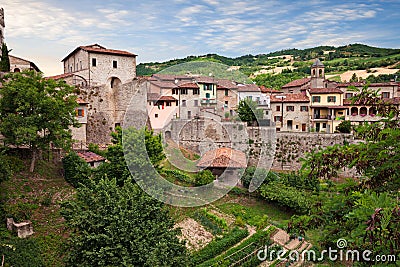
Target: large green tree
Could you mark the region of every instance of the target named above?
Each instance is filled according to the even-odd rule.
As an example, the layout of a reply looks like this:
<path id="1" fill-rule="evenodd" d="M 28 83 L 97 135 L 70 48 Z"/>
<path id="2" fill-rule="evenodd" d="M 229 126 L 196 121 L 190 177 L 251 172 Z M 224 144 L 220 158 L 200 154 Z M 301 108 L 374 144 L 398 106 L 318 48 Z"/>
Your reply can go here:
<path id="1" fill-rule="evenodd" d="M 122 187 L 117 184 L 115 179 L 102 179 L 96 183 L 92 181 L 84 186 L 79 188 L 75 199 L 63 205 L 63 214 L 67 223 L 74 231 L 70 239 L 70 244 L 66 259 L 68 266 L 187 266 L 186 250 L 184 244 L 178 240 L 177 235 L 181 232 L 174 228 L 174 223 L 162 203 L 150 197 L 130 181 L 126 181 Z"/>
<path id="2" fill-rule="evenodd" d="M 0 71 L 3 72 L 9 72 L 10 70 L 9 51 L 6 44 L 4 43 L 3 42 L 1 49 L 2 53 L 1 51 L 0 66 Z"/>
<path id="3" fill-rule="evenodd" d="M 31 71 L 26 71 L 21 73 L 10 73 L 4 76 L 1 80 L 2 85 L 0 91 L 0 132 L 5 138 L 4 140 L 6 144 L 18 146 L 28 146 L 32 152 L 32 158 L 30 170 L 32 173 L 35 166 L 35 162 L 39 151 L 49 149 L 51 145 L 56 148 L 62 148 L 66 149 L 70 147 L 72 141 L 71 126 L 80 127 L 75 118 L 76 98 L 73 94 L 73 88 L 62 81 L 57 81 L 43 78 L 42 74 Z"/>
<path id="4" fill-rule="evenodd" d="M 257 119 L 262 119 L 263 115 L 263 114 L 262 110 L 257 108 L 257 103 L 248 98 L 239 101 L 238 109 L 237 110 L 239 118 L 243 121 L 248 122 L 253 122 L 259 120 Z"/>

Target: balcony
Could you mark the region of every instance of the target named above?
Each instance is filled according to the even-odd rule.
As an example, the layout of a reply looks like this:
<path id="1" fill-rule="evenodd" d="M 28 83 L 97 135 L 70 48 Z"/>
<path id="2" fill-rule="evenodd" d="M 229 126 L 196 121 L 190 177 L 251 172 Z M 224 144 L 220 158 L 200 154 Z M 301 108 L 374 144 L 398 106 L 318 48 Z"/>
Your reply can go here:
<path id="1" fill-rule="evenodd" d="M 329 120 L 331 119 L 331 115 L 324 115 L 314 114 L 313 117 L 314 120 Z"/>
<path id="2" fill-rule="evenodd" d="M 201 104 L 217 104 L 217 100 L 215 99 L 201 99 Z"/>

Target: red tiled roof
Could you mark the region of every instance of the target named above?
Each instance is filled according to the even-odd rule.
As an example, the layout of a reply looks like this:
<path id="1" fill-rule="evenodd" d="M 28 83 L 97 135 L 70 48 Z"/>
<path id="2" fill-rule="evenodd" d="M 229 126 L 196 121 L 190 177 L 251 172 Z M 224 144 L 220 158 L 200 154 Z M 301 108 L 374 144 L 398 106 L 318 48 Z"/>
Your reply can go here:
<path id="1" fill-rule="evenodd" d="M 76 99 L 76 102 L 79 104 L 88 104 L 88 102 L 79 97 Z"/>
<path id="2" fill-rule="evenodd" d="M 177 99 L 172 96 L 161 96 L 159 100 L 164 101 L 176 101 Z"/>
<path id="3" fill-rule="evenodd" d="M 340 89 L 336 88 L 312 88 L 309 90 L 310 94 L 330 94 L 334 93 L 343 94 L 343 93 Z"/>
<path id="4" fill-rule="evenodd" d="M 105 158 L 99 155 L 89 151 L 85 152 L 79 152 L 77 153 L 79 157 L 80 157 L 88 163 L 95 162 L 105 161 Z"/>
<path id="5" fill-rule="evenodd" d="M 171 89 L 176 88 L 179 86 L 174 83 L 169 81 L 162 81 L 154 80 L 150 80 L 150 83 L 155 86 L 166 89 Z"/>
<path id="6" fill-rule="evenodd" d="M 261 92 L 260 88 L 257 85 L 253 84 L 238 84 L 238 91 L 241 92 Z"/>
<path id="7" fill-rule="evenodd" d="M 217 89 L 237 89 L 238 87 L 236 83 L 230 80 L 220 79 L 218 80 L 217 81 Z"/>
<path id="8" fill-rule="evenodd" d="M 157 73 L 152 75 L 151 80 L 168 81 L 175 82 L 175 80 L 187 80 L 185 81 L 193 80 L 193 78 L 189 76 L 183 75 L 164 74 L 159 74 Z"/>
<path id="9" fill-rule="evenodd" d="M 197 164 L 198 167 L 202 167 L 204 168 L 208 167 L 213 168 L 247 168 L 247 161 L 245 153 L 230 148 L 222 147 L 224 148 L 219 148 L 215 150 L 207 151 L 202 157 Z"/>
<path id="10" fill-rule="evenodd" d="M 285 103 L 288 102 L 308 102 L 310 101 L 309 98 L 301 93 L 290 93 L 288 94 L 279 94 L 287 97 L 283 99 L 284 104 Z M 273 103 L 281 103 L 282 101 L 282 99 L 277 97 L 276 95 L 271 95 L 270 102 Z"/>
<path id="11" fill-rule="evenodd" d="M 295 80 L 283 86 L 282 87 L 282 88 L 297 87 L 302 86 L 308 83 L 312 79 L 308 78 L 303 78 L 301 79 Z"/>
<path id="12" fill-rule="evenodd" d="M 195 83 L 191 82 L 189 83 L 184 83 L 180 85 L 179 84 L 179 88 L 195 89 L 199 89 L 198 85 Z"/>
<path id="13" fill-rule="evenodd" d="M 77 47 L 77 48 L 65 57 L 62 61 L 63 62 L 64 61 L 73 54 L 77 52 L 79 50 L 83 50 L 88 52 L 104 54 L 116 55 L 123 56 L 132 57 L 136 57 L 137 55 L 126 51 L 110 49 L 106 49 L 106 48 L 97 44 L 93 44 L 95 45 L 81 46 Z"/>
<path id="14" fill-rule="evenodd" d="M 194 77 L 195 81 L 199 83 L 208 83 L 217 84 L 217 81 L 219 81 L 215 78 L 213 77 L 202 76 L 198 77 Z"/>
<path id="15" fill-rule="evenodd" d="M 365 85 L 365 83 L 363 82 L 347 82 L 345 83 L 339 83 L 338 82 L 337 87 L 346 87 L 346 88 L 350 86 L 360 87 Z"/>
<path id="16" fill-rule="evenodd" d="M 273 89 L 274 88 L 267 88 L 264 86 L 260 86 L 260 89 L 262 93 L 282 93 L 281 91 Z"/>
<path id="17" fill-rule="evenodd" d="M 62 74 L 53 76 L 45 77 L 45 79 L 50 79 L 57 80 L 66 78 L 71 77 L 75 74 L 72 73 L 66 73 Z"/>

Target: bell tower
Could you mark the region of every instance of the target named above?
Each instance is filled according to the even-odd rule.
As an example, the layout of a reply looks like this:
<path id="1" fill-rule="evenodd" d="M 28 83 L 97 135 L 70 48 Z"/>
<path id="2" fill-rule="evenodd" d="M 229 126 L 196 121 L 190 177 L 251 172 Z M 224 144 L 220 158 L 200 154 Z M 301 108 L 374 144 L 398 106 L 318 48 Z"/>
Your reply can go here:
<path id="1" fill-rule="evenodd" d="M 4 32 L 5 24 L 4 13 L 4 9 L 2 8 L 0 8 L 0 48 L 3 43 L 4 41 Z"/>
<path id="2" fill-rule="evenodd" d="M 322 62 L 318 59 L 316 59 L 316 60 L 312 66 L 311 67 L 311 88 L 324 88 L 325 76 L 325 68 Z"/>

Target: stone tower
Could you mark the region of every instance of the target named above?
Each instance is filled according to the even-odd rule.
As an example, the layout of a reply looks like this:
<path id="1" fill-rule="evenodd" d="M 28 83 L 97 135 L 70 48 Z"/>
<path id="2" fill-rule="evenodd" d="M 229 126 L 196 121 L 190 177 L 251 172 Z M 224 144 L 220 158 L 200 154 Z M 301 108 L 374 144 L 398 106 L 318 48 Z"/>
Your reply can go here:
<path id="1" fill-rule="evenodd" d="M 0 8 L 0 48 L 3 43 L 4 41 L 4 30 L 5 26 L 4 13 L 4 9 L 2 8 Z"/>
<path id="2" fill-rule="evenodd" d="M 324 88 L 325 78 L 325 69 L 323 63 L 318 59 L 316 59 L 316 60 L 312 66 L 311 67 L 311 88 Z"/>

